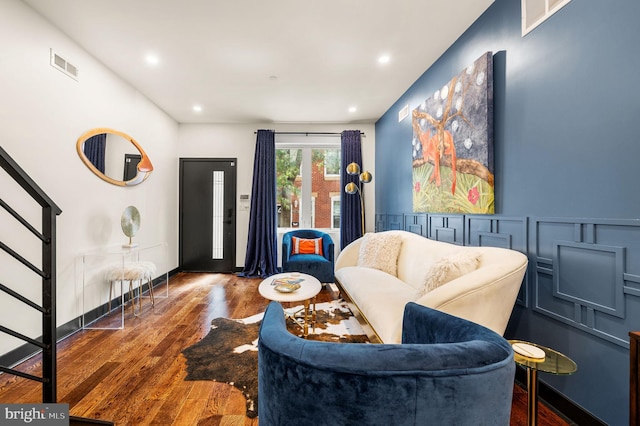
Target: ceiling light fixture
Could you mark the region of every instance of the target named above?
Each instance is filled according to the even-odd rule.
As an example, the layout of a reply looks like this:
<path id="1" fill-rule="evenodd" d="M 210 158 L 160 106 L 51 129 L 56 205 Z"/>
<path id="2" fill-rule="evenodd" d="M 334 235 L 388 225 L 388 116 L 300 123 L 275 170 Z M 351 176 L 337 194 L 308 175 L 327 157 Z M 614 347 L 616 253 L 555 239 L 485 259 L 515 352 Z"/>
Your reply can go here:
<path id="1" fill-rule="evenodd" d="M 357 108 L 354 106 L 351 107 L 347 110 L 351 113 L 353 113 L 357 111 Z"/>
<path id="2" fill-rule="evenodd" d="M 378 57 L 378 63 L 383 64 L 385 64 L 389 62 L 390 60 L 390 56 L 388 55 L 380 55 L 382 56 Z"/>
<path id="3" fill-rule="evenodd" d="M 198 105 L 194 105 L 192 109 L 193 109 L 194 112 L 201 112 L 202 110 L 202 106 Z"/>
<path id="4" fill-rule="evenodd" d="M 152 54 L 148 54 L 145 59 L 148 64 L 153 65 L 157 65 L 159 62 L 159 58 L 156 56 Z"/>

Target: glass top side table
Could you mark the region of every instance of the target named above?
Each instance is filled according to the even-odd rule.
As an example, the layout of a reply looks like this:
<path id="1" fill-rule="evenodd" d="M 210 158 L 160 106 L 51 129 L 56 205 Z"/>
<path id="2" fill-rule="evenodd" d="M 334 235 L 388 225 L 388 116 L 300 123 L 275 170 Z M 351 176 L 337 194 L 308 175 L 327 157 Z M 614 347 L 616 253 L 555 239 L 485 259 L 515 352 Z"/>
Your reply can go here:
<path id="1" fill-rule="evenodd" d="M 538 387 L 538 372 L 544 372 L 559 375 L 570 375 L 577 371 L 577 366 L 575 362 L 565 355 L 552 349 L 534 343 L 518 340 L 509 340 L 510 344 L 521 343 L 533 346 L 543 351 L 546 357 L 542 358 L 532 358 L 522 355 L 514 350 L 514 361 L 519 365 L 525 368 L 527 373 L 528 405 L 528 411 L 527 416 L 529 425 L 537 425 Z"/>

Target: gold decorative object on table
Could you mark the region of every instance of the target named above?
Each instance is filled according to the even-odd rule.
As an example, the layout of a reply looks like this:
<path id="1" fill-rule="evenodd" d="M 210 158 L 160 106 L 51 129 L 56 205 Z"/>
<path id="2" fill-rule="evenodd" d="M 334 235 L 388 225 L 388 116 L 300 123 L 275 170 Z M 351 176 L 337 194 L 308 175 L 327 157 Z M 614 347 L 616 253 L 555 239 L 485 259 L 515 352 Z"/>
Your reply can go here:
<path id="1" fill-rule="evenodd" d="M 535 362 L 544 362 L 546 356 L 545 352 L 541 349 L 537 347 L 530 344 L 520 342 L 512 343 L 512 347 L 516 353 L 524 357 L 529 358 Z"/>
<path id="2" fill-rule="evenodd" d="M 289 277 L 280 278 L 274 279 L 272 284 L 275 290 L 284 293 L 289 293 L 293 292 L 297 290 L 301 287 L 301 282 L 305 280 L 303 278 Z"/>

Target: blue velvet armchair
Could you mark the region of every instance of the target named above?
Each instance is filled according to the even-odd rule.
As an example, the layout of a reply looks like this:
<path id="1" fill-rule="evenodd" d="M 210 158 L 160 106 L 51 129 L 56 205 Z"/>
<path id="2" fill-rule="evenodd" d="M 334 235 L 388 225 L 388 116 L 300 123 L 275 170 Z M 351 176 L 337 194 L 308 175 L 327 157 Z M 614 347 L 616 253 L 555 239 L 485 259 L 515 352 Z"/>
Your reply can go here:
<path id="1" fill-rule="evenodd" d="M 304 340 L 287 332 L 282 306 L 272 301 L 266 310 L 259 333 L 258 354 L 259 420 L 261 426 L 290 424 L 337 425 L 509 425 L 515 370 L 512 347 L 502 336 L 482 326 L 411 302 L 405 307 L 402 344 L 347 344 Z"/>
<path id="2" fill-rule="evenodd" d="M 311 275 L 318 279 L 322 283 L 330 283 L 334 282 L 334 244 L 332 238 L 327 234 L 320 231 L 309 229 L 301 229 L 287 232 L 283 235 L 282 244 L 282 272 L 299 272 Z M 292 237 L 296 237 L 306 239 L 311 239 L 322 238 L 322 255 L 316 254 L 292 254 Z"/>

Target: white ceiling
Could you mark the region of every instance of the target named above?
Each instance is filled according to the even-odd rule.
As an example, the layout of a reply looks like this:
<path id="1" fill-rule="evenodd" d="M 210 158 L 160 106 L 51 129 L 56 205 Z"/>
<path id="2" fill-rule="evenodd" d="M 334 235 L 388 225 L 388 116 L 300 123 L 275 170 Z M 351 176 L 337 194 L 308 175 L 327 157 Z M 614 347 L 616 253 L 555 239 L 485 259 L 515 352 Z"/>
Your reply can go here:
<path id="1" fill-rule="evenodd" d="M 491 4 L 493 0 L 116 0 L 23 0 L 90 53 L 180 123 L 312 122 L 323 123 L 375 122 L 409 87 Z M 155 67 L 145 63 L 145 55 L 156 54 L 160 61 Z M 381 66 L 376 60 L 382 53 L 390 56 L 390 62 Z M 196 104 L 203 106 L 198 114 L 191 109 Z M 356 112 L 347 111 L 352 106 L 357 108 Z"/>

